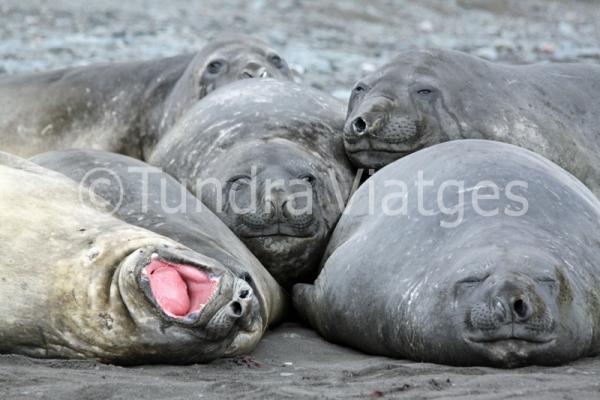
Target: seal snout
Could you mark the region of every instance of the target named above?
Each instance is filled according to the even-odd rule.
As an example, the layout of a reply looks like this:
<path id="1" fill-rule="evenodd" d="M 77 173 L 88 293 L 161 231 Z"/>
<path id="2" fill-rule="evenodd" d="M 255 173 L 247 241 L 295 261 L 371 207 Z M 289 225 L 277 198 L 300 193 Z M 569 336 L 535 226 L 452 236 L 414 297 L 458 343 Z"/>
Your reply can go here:
<path id="1" fill-rule="evenodd" d="M 233 287 L 233 295 L 231 300 L 212 317 L 205 327 L 205 335 L 209 338 L 215 339 L 225 337 L 236 326 L 244 330 L 252 330 L 258 316 L 258 312 L 257 300 L 252 289 L 248 283 L 241 279 L 236 278 Z"/>
<path id="2" fill-rule="evenodd" d="M 424 123 L 417 120 L 407 110 L 398 110 L 395 102 L 386 97 L 376 96 L 375 98 L 367 99 L 349 114 L 344 129 L 343 137 L 346 151 L 350 159 L 356 166 L 370 168 L 379 168 L 400 158 L 424 147 Z"/>
<path id="3" fill-rule="evenodd" d="M 300 191 L 296 185 L 284 184 L 271 189 L 268 196 L 266 196 L 256 209 L 239 215 L 239 225 L 237 231 L 240 236 L 245 237 L 278 236 L 276 235 L 299 237 L 305 237 L 312 236 L 314 230 L 319 225 L 312 208 L 316 206 L 304 196 L 299 196 Z"/>
<path id="4" fill-rule="evenodd" d="M 471 342 L 497 342 L 509 340 L 536 343 L 546 343 L 552 340 L 552 334 L 554 330 L 554 320 L 549 303 L 545 298 L 543 289 L 535 281 L 519 277 L 496 278 L 492 277 L 478 288 L 473 295 L 474 303 L 467 311 L 465 319 L 466 325 L 469 332 L 468 337 Z"/>

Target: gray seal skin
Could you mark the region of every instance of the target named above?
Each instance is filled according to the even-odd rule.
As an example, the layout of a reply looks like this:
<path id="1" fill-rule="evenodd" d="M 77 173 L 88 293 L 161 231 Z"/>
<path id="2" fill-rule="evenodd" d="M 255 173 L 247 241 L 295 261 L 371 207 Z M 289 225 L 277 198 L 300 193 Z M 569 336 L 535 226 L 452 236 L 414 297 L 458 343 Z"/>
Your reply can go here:
<path id="1" fill-rule="evenodd" d="M 314 285 L 300 284 L 294 286 L 293 301 L 298 310 L 325 339 L 353 347 L 369 353 L 414 360 L 455 365 L 489 365 L 499 367 L 514 367 L 531 364 L 553 365 L 600 353 L 600 254 L 597 238 L 600 233 L 600 202 L 581 182 L 545 158 L 522 148 L 494 141 L 460 140 L 432 146 L 388 165 L 364 183 L 352 197 L 333 234 L 324 258 L 322 270 Z M 457 217 L 441 213 L 436 198 L 441 188 L 444 207 L 462 207 L 464 214 L 460 224 L 453 227 L 443 226 Z M 422 207 L 428 214 L 419 213 L 417 180 L 420 172 L 431 185 L 422 191 Z M 389 216 L 381 211 L 387 195 L 389 211 L 396 212 L 406 205 L 405 212 Z M 399 195 L 392 179 L 406 183 L 406 196 Z M 480 189 L 485 181 L 493 182 L 499 190 L 495 196 L 490 188 Z M 443 189 L 442 184 L 456 180 L 464 185 Z M 475 202 L 471 201 L 474 192 L 491 198 Z M 512 181 L 526 181 L 527 186 L 509 186 Z M 481 212 L 499 211 L 495 216 Z M 370 190 L 374 200 L 369 204 Z"/>
<path id="2" fill-rule="evenodd" d="M 343 104 L 325 93 L 287 81 L 249 79 L 233 83 L 198 102 L 159 143 L 148 162 L 161 168 L 181 182 L 228 225 L 258 258 L 279 283 L 287 287 L 296 282 L 313 278 L 329 236 L 340 215 L 351 188 L 354 172 L 344 152 L 342 138 L 344 115 Z M 252 208 L 253 193 L 256 201 Z"/>
<path id="3" fill-rule="evenodd" d="M 118 364 L 163 363 L 182 364 L 211 361 L 220 357 L 247 353 L 253 350 L 271 321 L 280 317 L 282 311 L 281 292 L 273 280 L 252 255 L 242 251 L 243 247 L 214 216 L 206 215 L 205 235 L 212 234 L 215 242 L 205 248 L 218 247 L 224 238 L 232 241 L 221 249 L 242 266 L 252 279 L 250 283 L 217 252 L 194 251 L 173 240 L 145 229 L 128 224 L 110 214 L 110 205 L 91 191 L 83 190 L 67 177 L 6 153 L 0 153 L 0 216 L 3 222 L 0 232 L 0 351 L 43 358 L 92 358 Z M 197 242 L 202 242 L 201 228 L 197 226 Z"/>
<path id="4" fill-rule="evenodd" d="M 600 191 L 600 103 L 595 100 L 600 89 L 600 66 L 584 64 L 553 64 L 507 65 L 489 62 L 477 57 L 454 51 L 437 50 L 405 51 L 388 64 L 359 81 L 354 88 L 349 101 L 345 133 L 345 145 L 350 159 L 358 167 L 379 168 L 399 158 L 428 146 L 453 139 L 486 139 L 510 143 L 539 153 L 572 173 L 598 195 Z"/>
<path id="5" fill-rule="evenodd" d="M 0 150 L 27 157 L 47 151 L 74 148 L 90 148 L 122 153 L 143 160 L 161 137 L 184 112 L 198 100 L 217 88 L 239 79 L 268 76 L 280 79 L 291 79 L 290 71 L 286 63 L 275 51 L 262 41 L 237 35 L 212 42 L 195 54 L 140 62 L 110 63 L 32 74 L 0 77 Z"/>

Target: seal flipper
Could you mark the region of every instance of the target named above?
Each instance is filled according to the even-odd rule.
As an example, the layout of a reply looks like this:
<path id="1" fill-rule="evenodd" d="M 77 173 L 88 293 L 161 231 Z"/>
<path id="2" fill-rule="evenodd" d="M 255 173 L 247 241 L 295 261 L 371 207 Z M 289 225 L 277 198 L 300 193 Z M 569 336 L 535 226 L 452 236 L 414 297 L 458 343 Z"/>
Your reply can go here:
<path id="1" fill-rule="evenodd" d="M 316 290 L 315 285 L 299 283 L 293 286 L 292 300 L 295 308 L 298 312 L 303 320 L 316 330 L 318 330 L 319 325 L 318 320 L 318 311 L 315 305 L 315 296 Z"/>

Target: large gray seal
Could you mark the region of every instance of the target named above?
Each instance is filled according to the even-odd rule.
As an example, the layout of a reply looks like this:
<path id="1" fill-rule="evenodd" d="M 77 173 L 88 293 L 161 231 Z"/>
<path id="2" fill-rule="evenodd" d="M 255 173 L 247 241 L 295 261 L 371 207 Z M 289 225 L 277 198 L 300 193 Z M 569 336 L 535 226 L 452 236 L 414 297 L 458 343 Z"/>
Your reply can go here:
<path id="1" fill-rule="evenodd" d="M 444 50 L 405 51 L 388 64 L 359 81 L 354 88 L 349 102 L 345 133 L 345 146 L 351 161 L 360 167 L 379 168 L 394 160 L 427 146 L 454 139 L 487 139 L 506 142 L 530 149 L 548 158 L 579 178 L 596 194 L 600 194 L 600 103 L 596 100 L 600 87 L 600 66 L 585 64 L 554 64 L 508 65 L 490 62 L 460 52 Z"/>
<path id="2" fill-rule="evenodd" d="M 271 47 L 259 40 L 236 35 L 212 42 L 195 54 L 140 62 L 112 63 L 72 68 L 49 72 L 23 75 L 5 75 L 0 78 L 0 150 L 27 157 L 44 151 L 74 148 L 91 148 L 117 152 L 143 159 L 163 133 L 195 102 L 217 88 L 239 79 L 268 76 L 280 79 L 290 79 L 290 71 L 286 63 Z"/>
<path id="3" fill-rule="evenodd" d="M 90 190 L 83 190 L 67 177 L 5 153 L 0 153 L 0 217 L 3 222 L 0 230 L 0 352 L 47 358 L 93 358 L 119 364 L 207 362 L 219 357 L 247 353 L 254 349 L 270 322 L 281 317 L 283 292 L 257 261 L 222 223 L 209 214 L 195 220 L 196 243 L 206 244 L 196 252 L 173 240 L 109 216 L 110 206 Z"/>
<path id="4" fill-rule="evenodd" d="M 324 337 L 370 353 L 422 361 L 459 365 L 485 365 L 513 367 L 529 364 L 553 365 L 600 353 L 600 247 L 597 239 L 600 234 L 600 202 L 581 182 L 547 159 L 520 147 L 492 141 L 462 140 L 435 145 L 390 164 L 364 183 L 352 197 L 333 234 L 324 259 L 324 265 L 314 285 L 299 284 L 294 287 L 294 305 Z"/>
<path id="5" fill-rule="evenodd" d="M 234 231 L 280 283 L 287 286 L 292 283 L 313 278 L 329 236 L 343 209 L 351 188 L 354 172 L 344 152 L 342 138 L 344 115 L 343 103 L 325 93 L 287 81 L 250 79 L 233 83 L 211 94 L 196 104 L 161 141 L 149 161 L 182 182 Z"/>

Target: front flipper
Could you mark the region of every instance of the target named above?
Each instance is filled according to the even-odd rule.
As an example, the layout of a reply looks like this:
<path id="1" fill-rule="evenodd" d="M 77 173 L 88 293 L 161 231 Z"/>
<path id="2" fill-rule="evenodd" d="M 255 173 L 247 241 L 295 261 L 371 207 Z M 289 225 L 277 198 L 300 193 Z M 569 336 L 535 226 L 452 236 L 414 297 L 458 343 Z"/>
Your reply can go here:
<path id="1" fill-rule="evenodd" d="M 314 329 L 319 330 L 318 309 L 315 302 L 316 298 L 315 294 L 316 290 L 315 285 L 299 283 L 293 286 L 292 300 L 294 306 L 302 318 L 310 324 Z"/>

